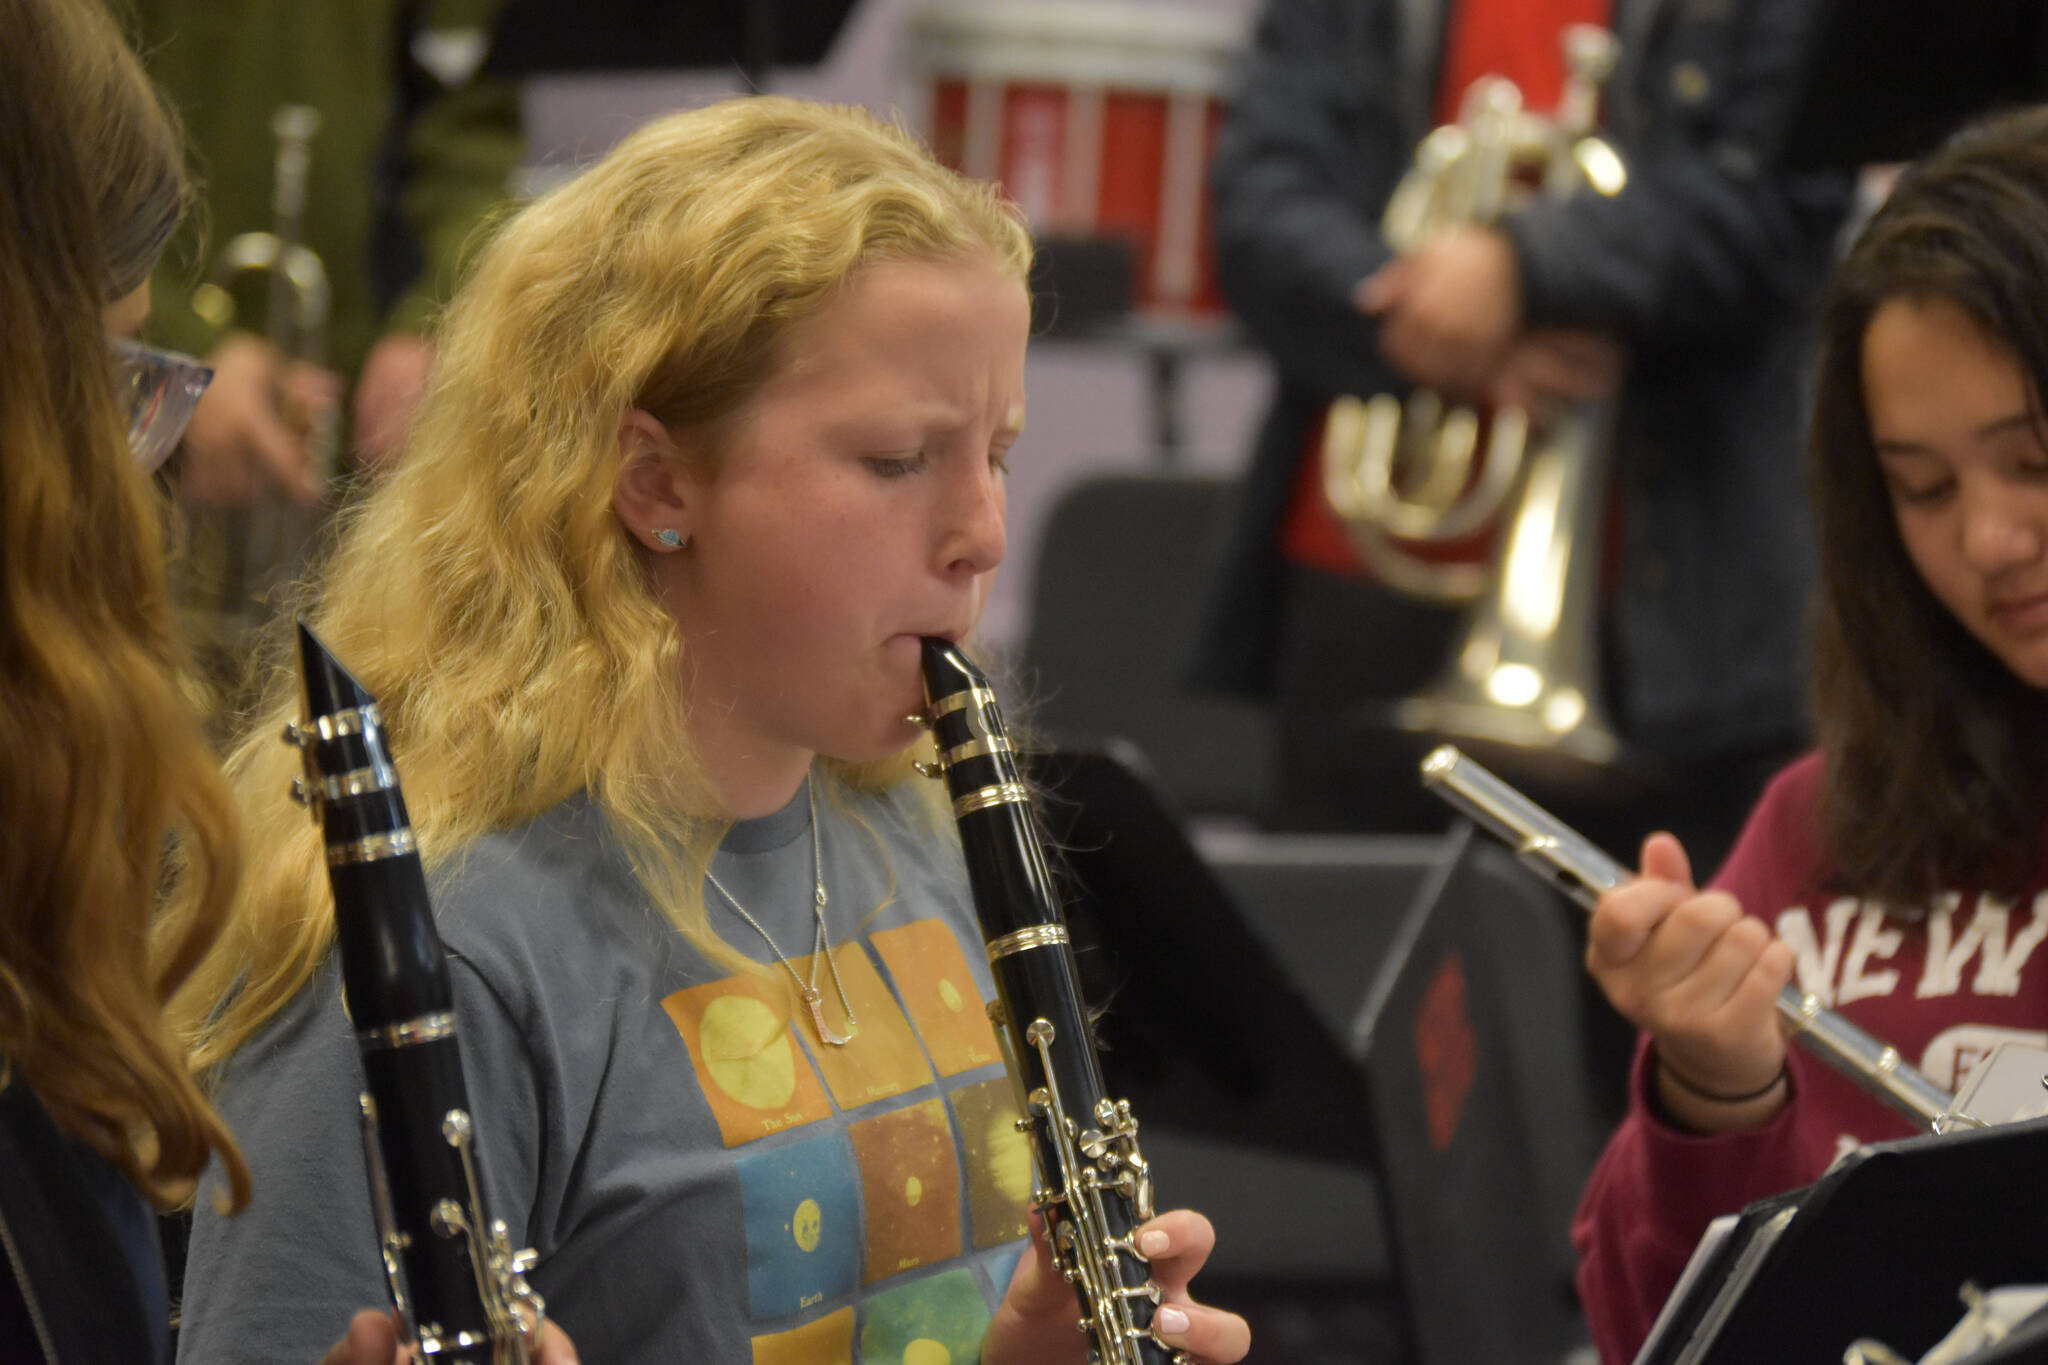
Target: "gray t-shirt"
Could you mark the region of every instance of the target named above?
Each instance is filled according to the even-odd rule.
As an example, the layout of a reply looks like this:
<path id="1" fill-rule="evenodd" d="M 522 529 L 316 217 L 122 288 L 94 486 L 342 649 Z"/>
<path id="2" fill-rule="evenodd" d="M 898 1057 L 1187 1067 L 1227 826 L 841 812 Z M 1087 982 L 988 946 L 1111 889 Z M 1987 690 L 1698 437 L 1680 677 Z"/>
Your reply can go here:
<path id="1" fill-rule="evenodd" d="M 819 804 L 831 943 L 859 1028 L 846 1047 L 823 1046 L 787 972 L 741 976 L 706 960 L 650 906 L 595 807 L 582 798 L 472 848 L 435 887 L 438 926 L 451 952 L 464 1065 L 493 1214 L 540 1257 L 530 1279 L 588 1361 L 970 1361 L 1021 1249 L 1030 1171 L 984 1002 L 993 993 L 956 837 L 901 790 L 878 798 L 842 793 Z M 230 1065 L 221 1106 L 251 1164 L 255 1196 L 241 1216 L 222 1220 L 202 1191 L 186 1277 L 181 1362 L 316 1360 L 359 1309 L 386 1303 L 355 1115 L 362 1076 L 332 961 Z M 813 949 L 810 818 L 802 793 L 782 811 L 734 826 L 713 866 L 806 978 Z M 741 951 L 772 964 L 761 937 L 707 884 L 710 922 Z M 840 995 L 828 969 L 817 976 L 827 1025 L 844 1029 Z"/>

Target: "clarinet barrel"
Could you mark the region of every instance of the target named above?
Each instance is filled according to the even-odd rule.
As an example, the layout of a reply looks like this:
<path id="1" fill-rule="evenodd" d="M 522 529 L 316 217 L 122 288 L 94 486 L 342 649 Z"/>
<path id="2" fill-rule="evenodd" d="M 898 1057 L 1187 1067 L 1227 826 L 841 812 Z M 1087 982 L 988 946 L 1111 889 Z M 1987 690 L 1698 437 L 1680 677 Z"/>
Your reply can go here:
<path id="1" fill-rule="evenodd" d="M 422 1361 L 467 1365 L 523 1365 L 533 1357 L 543 1305 L 523 1279 L 533 1253 L 512 1251 L 506 1226 L 487 1214 L 477 1136 L 466 1094 L 450 975 L 378 705 L 301 621 L 298 632 L 308 719 L 287 728 L 286 739 L 304 754 L 305 774 L 292 788 L 321 824 L 337 919 L 337 942 L 347 1012 L 361 1052 L 366 1083 L 360 1104 L 366 1159 L 383 1263 L 402 1330 Z"/>
<path id="2" fill-rule="evenodd" d="M 923 669 L 929 719 L 956 820 L 998 997 L 989 1010 L 1025 1117 L 1019 1124 L 1031 1139 L 1035 1172 L 1033 1202 L 1041 1214 L 1052 1255 L 1078 1297 L 1093 1360 L 1109 1365 L 1154 1365 L 1186 1359 L 1156 1338 L 1150 1325 L 1161 1296 L 1132 1232 L 1153 1215 L 1152 1185 L 1129 1104 L 1107 1094 L 1079 985 L 1067 929 L 1006 729 L 987 678 L 953 643 L 929 638 L 923 643 Z"/>

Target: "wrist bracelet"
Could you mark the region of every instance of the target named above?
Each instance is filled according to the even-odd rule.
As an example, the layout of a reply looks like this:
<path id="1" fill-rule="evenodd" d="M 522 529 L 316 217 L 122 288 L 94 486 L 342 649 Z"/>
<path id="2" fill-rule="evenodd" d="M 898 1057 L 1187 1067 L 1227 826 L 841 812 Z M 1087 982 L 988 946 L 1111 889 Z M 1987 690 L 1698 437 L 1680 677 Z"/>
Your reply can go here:
<path id="1" fill-rule="evenodd" d="M 1733 1106 L 1752 1102 L 1764 1098 L 1786 1080 L 1787 1072 L 1783 1063 L 1778 1071 L 1766 1085 L 1752 1091 L 1733 1095 L 1707 1090 L 1690 1081 L 1659 1057 L 1657 1065 L 1661 1074 L 1680 1090 L 1698 1099 L 1717 1104 Z"/>

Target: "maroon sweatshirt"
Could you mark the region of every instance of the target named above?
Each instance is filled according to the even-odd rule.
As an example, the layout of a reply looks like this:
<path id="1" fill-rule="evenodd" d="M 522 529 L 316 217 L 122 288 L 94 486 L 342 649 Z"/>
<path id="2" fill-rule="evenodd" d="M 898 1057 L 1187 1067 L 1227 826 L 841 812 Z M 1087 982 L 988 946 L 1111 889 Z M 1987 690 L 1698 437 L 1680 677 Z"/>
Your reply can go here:
<path id="1" fill-rule="evenodd" d="M 1819 816 L 1821 757 L 1811 753 L 1781 772 L 1767 787 L 1714 885 L 1735 895 L 1749 913 L 1763 917 L 1798 954 L 1797 984 L 1899 1052 L 1938 1084 L 1954 1089 L 1999 1042 L 2048 1043 L 2048 952 L 2037 952 L 2048 933 L 2048 848 L 2037 856 L 2036 874 L 2021 896 L 2010 900 L 1957 888 L 1901 916 L 1882 905 L 1823 886 Z M 1607 1365 L 1631 1361 L 1709 1221 L 1756 1199 L 1815 1181 L 1839 1152 L 1860 1143 L 1909 1136 L 1915 1130 L 1904 1120 L 1794 1045 L 1789 1058 L 1790 1101 L 1771 1123 L 1753 1132 L 1710 1137 L 1685 1134 L 1661 1117 L 1651 1092 L 1652 1058 L 1645 1039 L 1636 1054 L 1629 1113 L 1611 1138 L 1586 1187 L 1572 1232 L 1580 1257 L 1578 1286 L 1594 1341 Z"/>

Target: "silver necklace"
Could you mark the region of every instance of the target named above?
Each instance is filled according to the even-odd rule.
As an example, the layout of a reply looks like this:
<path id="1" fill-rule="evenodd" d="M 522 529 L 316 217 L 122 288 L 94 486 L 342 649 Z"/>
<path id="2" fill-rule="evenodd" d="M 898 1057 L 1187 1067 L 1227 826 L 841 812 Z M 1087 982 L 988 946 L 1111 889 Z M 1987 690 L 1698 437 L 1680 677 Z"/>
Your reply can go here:
<path id="1" fill-rule="evenodd" d="M 763 940 L 792 977 L 807 1007 L 820 1040 L 827 1045 L 844 1046 L 857 1035 L 857 1023 L 831 950 L 823 913 L 828 899 L 822 873 L 822 860 L 814 789 L 808 772 L 805 781 L 810 814 L 813 851 L 813 902 L 815 929 L 810 980 L 806 982 L 764 927 L 718 879 L 707 864 L 706 875 L 711 884 Z M 840 1034 L 827 1027 L 822 1012 L 822 997 L 817 985 L 819 957 L 827 964 L 844 1012 L 849 1033 Z"/>

